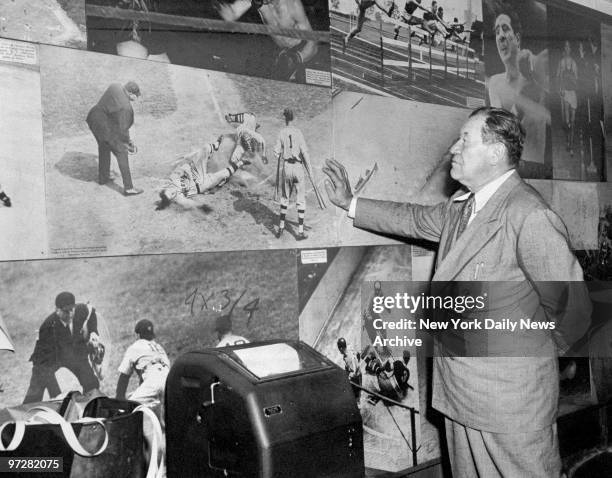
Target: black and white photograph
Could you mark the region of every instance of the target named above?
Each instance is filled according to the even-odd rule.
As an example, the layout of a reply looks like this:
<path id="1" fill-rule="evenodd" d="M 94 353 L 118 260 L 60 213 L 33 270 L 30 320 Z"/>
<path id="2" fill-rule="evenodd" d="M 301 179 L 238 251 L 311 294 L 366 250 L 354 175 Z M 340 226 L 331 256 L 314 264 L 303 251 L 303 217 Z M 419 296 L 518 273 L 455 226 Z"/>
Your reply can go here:
<path id="1" fill-rule="evenodd" d="M 165 368 L 169 367 L 177 356 L 192 350 L 273 339 L 294 340 L 298 339 L 297 287 L 295 250 L 280 251 L 158 255 L 108 258 L 7 262 L 0 264 L 3 294 L 0 300 L 0 311 L 15 350 L 14 354 L 3 356 L 0 375 L 3 385 L 0 400 L 3 407 L 52 399 L 73 390 L 89 393 L 96 390 L 110 396 L 145 401 L 148 385 L 140 383 L 131 366 L 138 358 L 138 348 L 142 340 L 155 340 L 163 354 Z M 137 370 L 139 377 L 146 374 L 146 370 Z"/>
<path id="2" fill-rule="evenodd" d="M 205 2 L 194 0 L 86 0 L 87 12 L 88 48 L 93 51 L 166 62 L 181 65 L 326 87 L 331 86 L 329 40 L 329 20 L 327 0 L 225 0 Z"/>
<path id="3" fill-rule="evenodd" d="M 326 209 L 321 169 L 331 153 L 331 101 L 329 89 L 300 85 L 75 50 L 44 47 L 41 52 L 43 120 L 45 139 L 45 171 L 50 251 L 52 255 L 92 255 L 284 248 L 336 244 L 334 211 Z"/>
<path id="4" fill-rule="evenodd" d="M 396 100 L 346 91 L 334 96 L 334 159 L 345 166 L 354 196 L 402 202 L 411 201 L 421 204 L 434 204 L 448 198 L 459 186 L 449 175 L 451 162 L 448 151 L 456 139 L 461 124 L 470 113 L 464 109 Z M 336 208 L 336 226 L 342 245 L 377 245 L 398 243 L 398 238 L 390 235 L 376 235 L 369 231 L 355 228 L 345 212 Z"/>
<path id="5" fill-rule="evenodd" d="M 85 20 L 85 0 L 5 0 L 0 7 L 0 37 L 32 42 L 43 43 L 74 48 L 87 49 L 87 38 Z"/>
<path id="6" fill-rule="evenodd" d="M 44 186 L 43 134 L 42 130 L 39 58 L 37 45 L 30 43 L 0 38 L 0 103 L 2 111 L 0 118 L 0 260 L 45 258 L 47 251 L 46 215 Z"/>
<path id="7" fill-rule="evenodd" d="M 483 4 L 484 26 L 484 40 L 487 104 L 503 108 L 516 114 L 527 132 L 521 164 L 519 168 L 522 177 L 529 178 L 551 179 L 553 177 L 550 98 L 549 56 L 547 30 L 547 5 L 535 0 L 508 1 L 504 0 L 485 0 Z"/>
<path id="8" fill-rule="evenodd" d="M 485 103 L 484 68 L 482 52 L 482 28 L 483 22 L 481 2 L 472 0 L 425 1 L 417 0 L 358 0 L 331 0 L 330 5 L 332 44 L 332 72 L 334 88 L 450 106 L 474 108 Z"/>
<path id="9" fill-rule="evenodd" d="M 612 167 L 612 157 L 609 152 L 612 144 L 612 25 L 602 24 L 601 29 L 602 69 L 602 86 L 604 115 L 603 128 L 605 135 L 605 146 L 604 150 L 606 159 L 604 163 L 606 171 L 610 171 L 610 167 Z M 604 178 L 607 180 L 607 176 Z"/>
<path id="10" fill-rule="evenodd" d="M 603 181 L 605 172 L 603 168 L 604 148 L 602 82 L 601 72 L 602 58 L 600 23 L 597 15 L 585 16 L 578 13 L 572 15 L 572 22 L 567 23 L 568 11 L 549 7 L 548 12 L 548 23 L 551 89 L 550 102 L 552 133 L 553 175 L 555 179 L 564 179 L 588 181 Z"/>
<path id="11" fill-rule="evenodd" d="M 300 304 L 299 326 L 301 339 L 344 369 L 351 384 L 363 421 L 364 458 L 366 469 L 397 473 L 431 459 L 430 446 L 423 443 L 419 397 L 421 393 L 417 363 L 417 348 L 383 347 L 374 345 L 378 332 L 372 326 L 373 315 L 370 301 L 381 281 L 408 280 L 412 277 L 411 247 L 406 245 L 395 246 L 347 247 L 323 250 L 302 250 L 298 258 L 298 269 Z M 439 443 L 436 430 L 428 430 L 431 440 Z M 392 294 L 392 289 L 384 292 Z"/>

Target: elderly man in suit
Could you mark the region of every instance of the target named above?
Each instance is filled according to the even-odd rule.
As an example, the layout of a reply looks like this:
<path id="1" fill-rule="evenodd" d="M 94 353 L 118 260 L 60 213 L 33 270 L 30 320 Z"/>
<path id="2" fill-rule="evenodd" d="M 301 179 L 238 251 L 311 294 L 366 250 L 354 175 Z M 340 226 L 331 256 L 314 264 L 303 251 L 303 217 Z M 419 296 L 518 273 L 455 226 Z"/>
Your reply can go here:
<path id="1" fill-rule="evenodd" d="M 484 107 L 473 112 L 461 129 L 460 136 L 451 148 L 451 176 L 463 186 L 448 201 L 431 206 L 356 198 L 352 196 L 346 169 L 331 159 L 324 170 L 329 177 L 326 186 L 331 202 L 348 211 L 356 227 L 389 234 L 439 242 L 433 286 L 452 283 L 464 287 L 456 281 L 479 281 L 487 287 L 494 287 L 493 281 L 507 281 L 509 295 L 498 294 L 499 302 L 491 306 L 499 319 L 509 313 L 536 320 L 548 320 L 556 323 L 553 331 L 523 332 L 518 337 L 474 355 L 453 353 L 440 339 L 435 342 L 432 406 L 445 416 L 446 437 L 453 477 L 559 477 L 561 467 L 555 422 L 558 405 L 558 363 L 556 355 L 565 353 L 569 345 L 583 335 L 589 325 L 590 306 L 581 268 L 570 249 L 566 227 L 537 192 L 524 182 L 515 171 L 523 149 L 525 133 L 517 117 L 503 109 Z M 518 353 L 507 348 L 509 343 L 521 348 Z"/>

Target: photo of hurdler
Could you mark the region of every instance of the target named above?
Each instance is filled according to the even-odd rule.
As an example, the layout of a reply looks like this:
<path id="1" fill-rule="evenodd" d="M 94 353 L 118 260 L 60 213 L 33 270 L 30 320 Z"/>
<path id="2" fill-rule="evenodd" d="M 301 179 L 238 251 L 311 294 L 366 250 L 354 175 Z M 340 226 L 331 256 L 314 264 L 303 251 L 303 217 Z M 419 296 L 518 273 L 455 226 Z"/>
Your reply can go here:
<path id="1" fill-rule="evenodd" d="M 410 245 L 394 246 L 348 247 L 326 250 L 325 256 L 312 254 L 319 251 L 302 251 L 298 256 L 298 271 L 300 304 L 299 327 L 300 338 L 343 368 L 352 384 L 364 424 L 364 452 L 366 469 L 398 472 L 439 456 L 439 437 L 434 427 L 424 421 L 420 411 L 425 409 L 426 382 L 418 370 L 419 352 L 418 347 L 380 347 L 374 345 L 377 336 L 391 337 L 393 332 L 373 329 L 372 296 L 383 293 L 394 294 L 397 290 L 385 288 L 386 281 L 409 281 L 412 276 L 412 254 Z M 386 310 L 381 316 L 388 321 L 402 319 L 396 310 L 389 314 Z M 397 331 L 401 337 L 415 331 Z"/>
<path id="2" fill-rule="evenodd" d="M 330 87 L 329 17 L 327 0 L 233 0 L 209 1 L 187 0 L 87 0 L 88 48 L 93 51 L 167 62 L 181 65 L 314 85 Z"/>
<path id="3" fill-rule="evenodd" d="M 463 0 L 434 1 L 430 0 L 337 0 L 331 3 L 332 67 L 334 87 L 360 92 L 450 106 L 474 108 L 484 104 L 484 68 L 482 54 L 482 3 Z"/>
<path id="4" fill-rule="evenodd" d="M 13 39 L 31 42 L 43 43 L 74 48 L 87 49 L 87 35 L 85 23 L 85 0 L 7 0 L 2 2 L 0 10 L 0 36 Z"/>
<path id="5" fill-rule="evenodd" d="M 35 259 L 44 257 L 47 252 L 47 241 L 44 184 L 43 136 L 42 128 L 39 59 L 38 45 L 30 43 L 0 38 L 0 103 L 2 110 L 0 117 L 0 260 Z"/>
<path id="6" fill-rule="evenodd" d="M 566 10 L 548 7 L 548 26 L 550 59 L 551 95 L 550 106 L 551 110 L 553 165 L 553 178 L 558 179 L 566 179 L 588 181 L 602 181 L 606 175 L 603 166 L 605 154 L 603 123 L 602 74 L 602 55 L 600 25 L 597 15 L 587 16 L 577 13 L 572 15 L 573 21 L 568 26 Z"/>
<path id="7" fill-rule="evenodd" d="M 549 179 L 553 178 L 550 98 L 549 56 L 547 30 L 547 7 L 544 3 L 533 0 L 485 0 L 483 4 L 485 65 L 487 104 L 494 107 L 500 107 L 512 112 L 518 116 L 527 133 L 519 173 L 524 178 Z"/>
<path id="8" fill-rule="evenodd" d="M 127 384 L 121 375 L 131 375 L 130 363 L 143 340 L 156 342 L 170 366 L 178 356 L 192 350 L 272 339 L 298 340 L 296 263 L 294 251 L 258 251 L 253 252 L 147 255 L 126 257 L 0 262 L 0 313 L 14 347 L 14 354 L 4 354 L 0 366 L 0 407 L 49 399 L 73 390 L 92 392 L 95 388 L 110 397 L 118 393 L 137 400 L 145 397 L 132 396 L 138 389 L 138 380 L 133 377 Z M 147 378 L 147 370 L 138 369 L 139 374 Z"/>
<path id="9" fill-rule="evenodd" d="M 43 46 L 41 50 L 43 125 L 45 136 L 45 171 L 50 250 L 54 256 L 155 253 L 305 247 L 338 244 L 334 211 L 325 208 L 322 167 L 331 154 L 331 95 L 329 89 L 209 71 L 109 55 Z"/>

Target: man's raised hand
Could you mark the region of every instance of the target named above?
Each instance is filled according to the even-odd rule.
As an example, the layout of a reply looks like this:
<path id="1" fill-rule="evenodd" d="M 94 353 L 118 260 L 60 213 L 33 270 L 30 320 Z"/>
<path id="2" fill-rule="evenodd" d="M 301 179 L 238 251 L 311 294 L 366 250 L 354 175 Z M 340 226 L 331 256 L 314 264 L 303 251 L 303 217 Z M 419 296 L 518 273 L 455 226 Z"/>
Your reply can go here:
<path id="1" fill-rule="evenodd" d="M 333 159 L 328 159 L 322 170 L 328 177 L 325 181 L 325 188 L 331 202 L 335 205 L 343 209 L 348 211 L 353 196 L 347 172 L 343 165 Z"/>

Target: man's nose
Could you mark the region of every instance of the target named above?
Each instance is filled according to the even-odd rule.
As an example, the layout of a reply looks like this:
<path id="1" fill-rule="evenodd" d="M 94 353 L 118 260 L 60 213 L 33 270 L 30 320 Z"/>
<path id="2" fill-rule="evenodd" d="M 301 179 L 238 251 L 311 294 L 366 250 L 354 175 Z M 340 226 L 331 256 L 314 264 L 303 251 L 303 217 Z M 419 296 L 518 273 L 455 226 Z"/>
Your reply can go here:
<path id="1" fill-rule="evenodd" d="M 460 140 L 458 140 L 450 147 L 449 152 L 452 154 L 456 154 L 460 153 L 461 148 L 460 147 Z"/>

